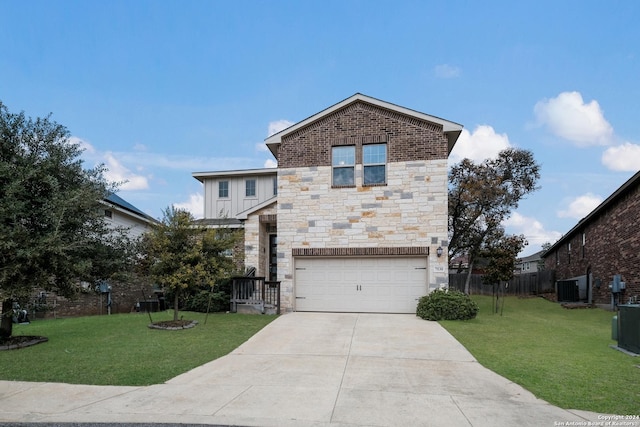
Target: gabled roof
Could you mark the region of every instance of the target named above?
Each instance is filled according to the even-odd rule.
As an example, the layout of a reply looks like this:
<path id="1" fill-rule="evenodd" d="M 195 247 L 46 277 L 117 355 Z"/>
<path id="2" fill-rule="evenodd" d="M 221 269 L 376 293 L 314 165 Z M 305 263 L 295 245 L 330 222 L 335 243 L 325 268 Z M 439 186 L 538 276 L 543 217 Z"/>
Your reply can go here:
<path id="1" fill-rule="evenodd" d="M 277 148 L 282 141 L 282 137 L 308 125 L 349 105 L 356 102 L 362 102 L 374 105 L 384 109 L 390 110 L 400 114 L 411 116 L 421 120 L 441 125 L 443 126 L 443 130 L 448 139 L 448 151 L 451 152 L 463 128 L 460 124 L 443 119 L 403 107 L 358 93 L 352 96 L 281 131 L 265 139 L 266 144 L 272 153 L 277 159 Z"/>
<path id="2" fill-rule="evenodd" d="M 156 224 L 157 220 L 143 212 L 137 208 L 114 193 L 110 193 L 104 200 L 105 203 L 119 210 L 138 217 L 144 221 Z"/>
<path id="3" fill-rule="evenodd" d="M 204 179 L 211 178 L 220 178 L 238 176 L 248 176 L 271 175 L 277 175 L 277 168 L 263 168 L 259 169 L 233 170 L 220 171 L 200 172 L 193 172 L 192 176 L 202 182 L 204 182 Z"/>
<path id="4" fill-rule="evenodd" d="M 609 207 L 612 206 L 628 193 L 640 185 L 640 171 L 635 174 L 599 205 L 585 217 L 579 221 L 577 225 L 574 227 L 550 247 L 547 251 L 542 254 L 543 258 L 556 249 L 565 242 L 570 239 L 579 231 Z"/>
<path id="5" fill-rule="evenodd" d="M 541 250 L 533 254 L 518 259 L 518 262 L 522 263 L 525 262 L 537 261 L 541 259 L 541 257 L 544 252 L 545 251 Z"/>
<path id="6" fill-rule="evenodd" d="M 277 202 L 277 196 L 273 196 L 273 197 L 266 200 L 246 210 L 241 212 L 236 215 L 236 218 L 240 220 L 246 220 L 250 214 L 251 214 L 261 209 Z"/>

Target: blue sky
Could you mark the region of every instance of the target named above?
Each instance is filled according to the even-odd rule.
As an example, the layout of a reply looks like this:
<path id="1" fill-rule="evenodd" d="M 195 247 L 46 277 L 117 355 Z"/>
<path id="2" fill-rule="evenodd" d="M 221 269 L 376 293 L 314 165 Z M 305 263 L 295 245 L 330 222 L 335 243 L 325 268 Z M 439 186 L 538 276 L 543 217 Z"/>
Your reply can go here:
<path id="1" fill-rule="evenodd" d="M 541 166 L 541 189 L 527 198 L 506 224 L 508 232 L 524 234 L 530 242 L 523 255 L 537 251 L 543 242 L 554 242 L 640 169 L 640 1 L 529 1 L 525 2 L 415 1 L 184 1 L 0 0 L 0 100 L 13 112 L 23 111 L 31 117 L 51 115 L 87 148 L 83 156 L 88 165 L 106 163 L 110 180 L 127 180 L 119 195 L 154 217 L 161 217 L 163 208 L 174 204 L 202 214 L 202 188 L 191 172 L 275 166 L 274 160 L 262 142 L 272 132 L 301 120 L 358 92 L 465 125 L 465 130 L 452 154 L 452 162 L 466 156 L 478 161 L 508 146 L 530 149 Z"/>

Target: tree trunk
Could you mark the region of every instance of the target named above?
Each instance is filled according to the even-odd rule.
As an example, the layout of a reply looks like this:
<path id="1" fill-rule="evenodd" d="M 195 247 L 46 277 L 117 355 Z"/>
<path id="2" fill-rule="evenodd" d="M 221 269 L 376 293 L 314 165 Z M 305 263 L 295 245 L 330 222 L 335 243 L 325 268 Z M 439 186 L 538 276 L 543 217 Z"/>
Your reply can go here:
<path id="1" fill-rule="evenodd" d="M 473 268 L 473 260 L 470 260 L 468 267 L 467 278 L 466 276 L 465 284 L 464 293 L 468 295 L 470 295 L 470 284 L 471 276 Z"/>
<path id="2" fill-rule="evenodd" d="M 173 320 L 176 321 L 178 320 L 179 300 L 179 288 L 176 288 L 174 299 L 174 316 Z"/>
<path id="3" fill-rule="evenodd" d="M 0 339 L 5 338 L 11 337 L 12 333 L 13 321 L 12 317 L 13 315 L 13 300 L 8 299 L 2 301 L 2 312 L 0 326 Z"/>

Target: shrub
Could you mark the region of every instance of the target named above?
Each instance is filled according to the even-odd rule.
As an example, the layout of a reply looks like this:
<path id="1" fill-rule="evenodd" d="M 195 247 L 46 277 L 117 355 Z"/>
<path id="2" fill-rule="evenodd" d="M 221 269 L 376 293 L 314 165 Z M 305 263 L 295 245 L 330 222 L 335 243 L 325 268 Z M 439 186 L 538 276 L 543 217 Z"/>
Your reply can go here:
<path id="1" fill-rule="evenodd" d="M 461 292 L 454 290 L 435 290 L 428 295 L 421 297 L 418 304 L 416 314 L 423 319 L 436 321 L 441 320 L 467 320 L 475 318 L 479 310 L 478 305 L 467 295 Z"/>
<path id="2" fill-rule="evenodd" d="M 202 313 L 207 312 L 207 308 L 209 307 L 209 301 L 212 301 L 208 312 L 215 312 L 228 311 L 230 306 L 230 300 L 229 295 L 222 292 L 214 292 L 212 293 L 207 290 L 201 290 L 193 295 L 188 296 L 185 300 L 183 309 L 187 311 L 202 312 Z"/>

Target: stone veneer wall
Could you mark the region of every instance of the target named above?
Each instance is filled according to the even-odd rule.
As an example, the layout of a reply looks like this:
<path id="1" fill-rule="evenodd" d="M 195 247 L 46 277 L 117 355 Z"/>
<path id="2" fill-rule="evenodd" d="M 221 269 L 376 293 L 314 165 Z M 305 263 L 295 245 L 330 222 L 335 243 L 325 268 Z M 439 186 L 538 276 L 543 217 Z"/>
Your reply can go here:
<path id="1" fill-rule="evenodd" d="M 436 257 L 437 246 L 447 246 L 447 159 L 391 163 L 387 164 L 387 186 L 362 187 L 357 179 L 355 188 L 331 188 L 331 166 L 279 169 L 278 222 L 278 278 L 281 283 L 282 308 L 291 311 L 294 307 L 294 268 L 293 249 L 298 248 L 384 248 L 429 247 L 429 289 L 436 288 L 448 282 L 447 256 Z M 362 176 L 361 165 L 356 165 L 356 176 Z"/>
<path id="2" fill-rule="evenodd" d="M 265 225 L 260 222 L 260 215 L 276 215 L 276 206 L 273 204 L 249 215 L 245 223 L 244 234 L 245 232 L 245 245 L 244 250 L 246 267 L 256 267 L 256 276 L 267 276 L 267 266 L 268 237 L 265 229 Z"/>

